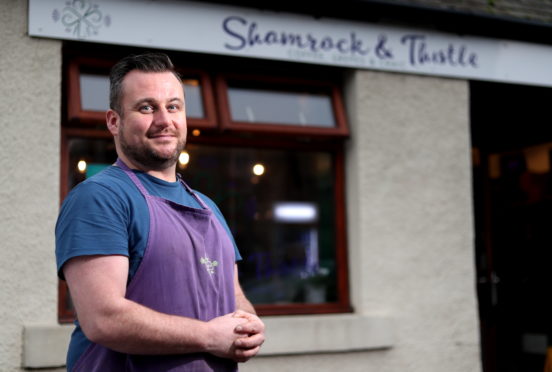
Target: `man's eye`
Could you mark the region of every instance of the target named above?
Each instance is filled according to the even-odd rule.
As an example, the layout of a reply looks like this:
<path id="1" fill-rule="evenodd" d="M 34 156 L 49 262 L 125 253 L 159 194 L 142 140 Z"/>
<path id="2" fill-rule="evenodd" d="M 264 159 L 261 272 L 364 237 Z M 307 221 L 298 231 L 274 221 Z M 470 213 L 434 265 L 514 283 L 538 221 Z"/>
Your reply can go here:
<path id="1" fill-rule="evenodd" d="M 139 108 L 140 112 L 147 113 L 153 112 L 153 107 L 150 105 L 144 105 Z"/>
<path id="2" fill-rule="evenodd" d="M 176 104 L 172 104 L 167 107 L 167 109 L 170 111 L 178 111 L 180 108 L 180 106 Z"/>

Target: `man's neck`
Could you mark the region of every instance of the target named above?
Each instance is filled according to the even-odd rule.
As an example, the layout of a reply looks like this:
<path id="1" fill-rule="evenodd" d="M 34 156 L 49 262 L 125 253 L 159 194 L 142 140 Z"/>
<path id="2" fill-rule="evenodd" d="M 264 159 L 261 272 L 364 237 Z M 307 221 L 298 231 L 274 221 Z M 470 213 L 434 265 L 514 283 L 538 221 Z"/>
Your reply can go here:
<path id="1" fill-rule="evenodd" d="M 122 154 L 119 154 L 120 159 L 131 169 L 138 170 L 165 181 L 170 182 L 176 182 L 176 163 L 166 168 L 160 169 L 154 169 L 132 160 Z"/>

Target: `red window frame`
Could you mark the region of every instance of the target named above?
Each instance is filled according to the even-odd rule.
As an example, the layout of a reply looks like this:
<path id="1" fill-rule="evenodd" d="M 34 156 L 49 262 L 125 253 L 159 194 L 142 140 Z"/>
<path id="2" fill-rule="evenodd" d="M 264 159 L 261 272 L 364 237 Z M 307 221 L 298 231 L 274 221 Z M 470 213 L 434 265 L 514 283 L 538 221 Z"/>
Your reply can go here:
<path id="1" fill-rule="evenodd" d="M 275 132 L 279 134 L 290 135 L 305 135 L 319 137 L 328 137 L 341 138 L 349 136 L 349 132 L 347 126 L 341 92 L 337 86 L 329 82 L 325 82 L 312 80 L 287 78 L 281 78 L 266 76 L 249 75 L 227 74 L 219 74 L 216 78 L 216 91 L 219 104 L 222 112 L 220 125 L 222 130 L 247 132 L 256 133 L 266 133 Z M 333 128 L 326 128 L 311 126 L 302 126 L 284 125 L 277 122 L 269 123 L 256 124 L 240 121 L 234 121 L 231 116 L 228 91 L 229 81 L 234 81 L 264 88 L 269 88 L 297 90 L 302 87 L 312 91 L 318 91 L 326 93 L 331 97 L 336 126 Z"/>
<path id="2" fill-rule="evenodd" d="M 335 82 L 284 77 L 278 78 L 266 75 L 220 74 L 212 78 L 208 72 L 200 69 L 177 69 L 184 76 L 192 76 L 200 80 L 205 118 L 188 118 L 189 133 L 194 129 L 202 129 L 202 136 L 189 136 L 188 142 L 200 144 L 285 148 L 304 150 L 314 149 L 328 151 L 333 154 L 335 163 L 334 171 L 335 233 L 335 261 L 337 268 L 337 301 L 319 304 L 306 304 L 254 305 L 260 315 L 281 315 L 339 313 L 351 311 L 348 278 L 346 221 L 345 210 L 345 178 L 344 139 L 349 135 L 342 96 L 339 86 Z M 309 127 L 278 124 L 278 123 L 258 124 L 231 121 L 227 92 L 229 79 L 250 82 L 255 81 L 262 87 L 304 87 L 328 92 L 331 98 L 336 126 L 332 128 Z M 114 61 L 84 57 L 74 57 L 68 61 L 65 71 L 66 88 L 66 108 L 61 130 L 61 177 L 60 200 L 64 199 L 68 193 L 69 156 L 68 143 L 70 138 L 112 138 L 105 126 L 105 112 L 85 111 L 81 107 L 80 84 L 79 74 L 83 71 L 107 74 Z M 58 317 L 61 323 L 73 321 L 75 315 L 70 305 L 70 298 L 65 281 L 59 280 Z"/>
<path id="3" fill-rule="evenodd" d="M 73 59 L 68 63 L 67 72 L 67 119 L 66 124 L 87 127 L 93 127 L 105 123 L 105 112 L 98 111 L 84 110 L 81 103 L 81 96 L 80 75 L 81 71 L 96 73 L 107 76 L 114 62 L 98 59 L 81 57 Z M 191 117 L 187 118 L 188 126 L 193 129 L 212 129 L 217 127 L 217 120 L 215 104 L 211 98 L 213 94 L 211 80 L 208 74 L 204 71 L 196 69 L 177 69 L 177 72 L 183 77 L 193 77 L 200 81 L 203 107 L 205 115 L 205 118 L 195 118 Z"/>

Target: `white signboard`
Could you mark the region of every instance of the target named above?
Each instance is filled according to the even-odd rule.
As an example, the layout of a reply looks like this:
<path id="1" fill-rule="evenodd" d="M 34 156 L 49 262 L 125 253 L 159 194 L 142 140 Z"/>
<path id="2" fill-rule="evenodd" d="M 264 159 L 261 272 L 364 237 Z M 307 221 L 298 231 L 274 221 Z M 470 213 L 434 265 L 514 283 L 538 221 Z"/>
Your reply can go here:
<path id="1" fill-rule="evenodd" d="M 188 1 L 151 0 L 29 0 L 29 34 L 33 36 L 174 50 L 189 51 L 370 69 L 546 86 L 552 86 L 552 46 L 474 37 L 464 37 L 419 29 L 388 27 L 372 24 L 229 6 L 225 6 Z"/>

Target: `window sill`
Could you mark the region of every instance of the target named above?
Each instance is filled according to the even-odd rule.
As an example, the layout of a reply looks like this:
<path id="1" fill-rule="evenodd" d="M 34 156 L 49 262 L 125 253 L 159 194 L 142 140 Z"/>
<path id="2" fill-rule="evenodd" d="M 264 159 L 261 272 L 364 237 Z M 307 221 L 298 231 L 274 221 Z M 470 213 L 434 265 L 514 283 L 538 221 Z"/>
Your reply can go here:
<path id="1" fill-rule="evenodd" d="M 391 348 L 394 345 L 391 320 L 389 318 L 351 314 L 333 315 L 277 316 L 262 318 L 266 326 L 267 339 L 261 350 L 260 355 L 266 356 L 288 354 L 298 354 L 328 352 L 344 352 Z"/>
<path id="2" fill-rule="evenodd" d="M 24 327 L 23 338 L 23 367 L 28 368 L 37 368 L 60 367 L 65 366 L 66 362 L 67 349 L 70 337 L 74 327 L 73 325 L 29 325 Z"/>
<path id="3" fill-rule="evenodd" d="M 392 328 L 390 319 L 384 317 L 368 316 L 349 314 L 343 315 L 334 315 L 282 316 L 263 317 L 267 331 L 267 339 L 261 350 L 261 356 L 331 352 L 338 352 L 357 351 L 389 348 L 393 346 Z M 72 325 L 32 325 L 24 327 L 23 352 L 23 368 L 38 368 L 61 367 L 65 365 L 67 347 L 73 327 Z"/>

